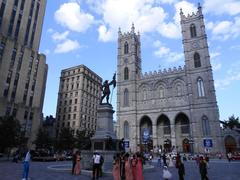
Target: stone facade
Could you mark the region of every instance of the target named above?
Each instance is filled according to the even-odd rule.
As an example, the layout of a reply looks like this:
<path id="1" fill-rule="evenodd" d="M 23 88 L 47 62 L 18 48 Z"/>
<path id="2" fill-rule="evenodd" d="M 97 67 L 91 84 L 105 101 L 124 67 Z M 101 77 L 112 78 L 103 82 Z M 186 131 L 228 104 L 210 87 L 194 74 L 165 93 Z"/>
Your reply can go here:
<path id="1" fill-rule="evenodd" d="M 40 54 L 38 53 L 44 16 L 46 4 L 46 0 L 38 1 L 31 0 L 27 1 L 13 0 L 9 1 L 5 1 L 0 1 L 0 78 L 0 116 L 11 115 L 15 116 L 20 122 L 27 138 L 29 139 L 29 146 L 34 140 L 39 126 L 42 119 L 42 111 L 45 89 L 48 68 L 46 62 L 46 58 L 44 54 Z"/>
<path id="2" fill-rule="evenodd" d="M 141 66 L 141 48 L 140 35 L 135 33 L 134 25 L 129 33 L 123 33 L 119 29 L 118 42 L 117 83 L 117 108 L 118 138 L 124 138 L 130 141 L 130 149 L 135 152 L 141 148 L 150 149 L 156 147 L 166 151 L 172 151 L 202 153 L 206 151 L 214 153 L 223 151 L 223 144 L 220 130 L 219 115 L 215 92 L 211 65 L 203 16 L 201 7 L 199 5 L 198 11 L 194 14 L 186 16 L 181 12 L 181 23 L 183 42 L 185 61 L 185 67 L 171 68 L 143 74 Z M 212 147 L 206 147 L 203 143 L 206 139 L 212 143 Z"/>
<path id="3" fill-rule="evenodd" d="M 70 127 L 74 132 L 75 135 L 78 130 L 87 130 L 91 132 L 96 130 L 97 112 L 97 108 L 99 104 L 101 96 L 101 88 L 102 78 L 85 66 L 82 65 L 77 66 L 62 70 L 60 80 L 57 108 L 56 114 L 57 126 L 57 134 L 59 133 L 62 127 Z"/>

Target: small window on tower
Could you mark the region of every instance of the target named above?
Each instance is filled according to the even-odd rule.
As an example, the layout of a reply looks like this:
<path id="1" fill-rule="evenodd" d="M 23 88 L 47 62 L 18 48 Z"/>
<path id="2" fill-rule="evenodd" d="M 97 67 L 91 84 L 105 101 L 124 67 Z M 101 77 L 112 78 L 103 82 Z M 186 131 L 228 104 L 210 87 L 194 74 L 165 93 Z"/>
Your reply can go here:
<path id="1" fill-rule="evenodd" d="M 199 53 L 196 52 L 194 55 L 194 67 L 196 68 L 201 67 L 201 62 Z"/>
<path id="2" fill-rule="evenodd" d="M 128 80 L 129 78 L 129 71 L 127 67 L 125 67 L 124 70 L 124 80 Z"/>
<path id="3" fill-rule="evenodd" d="M 124 54 L 128 54 L 128 50 L 129 46 L 128 48 L 128 44 L 129 43 L 125 42 L 124 47 Z"/>
<path id="4" fill-rule="evenodd" d="M 191 38 L 198 36 L 197 35 L 196 30 L 196 26 L 193 24 L 191 24 L 190 27 Z"/>

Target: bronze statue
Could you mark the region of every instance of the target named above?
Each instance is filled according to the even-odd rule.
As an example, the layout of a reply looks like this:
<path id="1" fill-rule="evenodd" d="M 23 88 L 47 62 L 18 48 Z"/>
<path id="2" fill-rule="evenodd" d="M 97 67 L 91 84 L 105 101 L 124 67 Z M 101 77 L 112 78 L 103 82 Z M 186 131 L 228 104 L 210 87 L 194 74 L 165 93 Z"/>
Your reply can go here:
<path id="1" fill-rule="evenodd" d="M 109 104 L 109 96 L 111 92 L 110 89 L 110 85 L 113 85 L 113 88 L 117 87 L 116 86 L 116 74 L 115 72 L 112 80 L 109 84 L 108 81 L 109 80 L 105 80 L 101 88 L 103 94 L 101 98 L 100 104 L 103 104 L 103 99 L 106 97 L 107 104 Z"/>

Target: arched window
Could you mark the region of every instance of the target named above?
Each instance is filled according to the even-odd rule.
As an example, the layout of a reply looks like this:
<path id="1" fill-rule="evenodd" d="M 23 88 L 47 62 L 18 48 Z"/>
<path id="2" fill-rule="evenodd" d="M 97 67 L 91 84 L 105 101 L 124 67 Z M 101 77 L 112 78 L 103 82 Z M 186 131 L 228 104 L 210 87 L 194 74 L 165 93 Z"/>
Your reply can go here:
<path id="1" fill-rule="evenodd" d="M 125 67 L 124 70 L 124 80 L 128 80 L 129 78 L 129 71 L 127 67 Z"/>
<path id="2" fill-rule="evenodd" d="M 181 96 L 182 94 L 182 88 L 180 83 L 179 82 L 176 86 L 176 90 L 177 96 Z"/>
<path id="3" fill-rule="evenodd" d="M 129 43 L 125 42 L 124 47 L 124 54 L 128 54 L 128 49 L 129 51 L 128 47 L 129 49 L 128 44 Z"/>
<path id="4" fill-rule="evenodd" d="M 129 106 L 129 94 L 128 89 L 125 89 L 124 92 L 124 106 Z"/>
<path id="5" fill-rule="evenodd" d="M 181 133 L 188 134 L 190 133 L 190 129 L 188 120 L 186 119 L 182 119 L 181 122 Z"/>
<path id="6" fill-rule="evenodd" d="M 194 67 L 196 68 L 201 67 L 201 62 L 199 53 L 196 52 L 194 55 Z"/>
<path id="7" fill-rule="evenodd" d="M 191 24 L 190 27 L 191 38 L 198 36 L 197 35 L 196 30 L 196 26 L 193 24 Z"/>
<path id="8" fill-rule="evenodd" d="M 164 127 L 163 131 L 164 129 L 164 134 L 170 134 L 171 132 L 170 125 L 170 121 L 169 120 L 165 120 L 164 123 Z"/>
<path id="9" fill-rule="evenodd" d="M 147 100 L 147 90 L 145 88 L 143 91 L 143 100 Z"/>
<path id="10" fill-rule="evenodd" d="M 159 89 L 159 96 L 160 98 L 164 98 L 164 89 L 165 88 L 161 87 Z"/>
<path id="11" fill-rule="evenodd" d="M 203 116 L 202 119 L 202 124 L 203 136 L 210 136 L 210 127 L 208 118 L 205 116 Z"/>
<path id="12" fill-rule="evenodd" d="M 126 120 L 124 123 L 124 139 L 129 139 L 129 124 Z"/>
<path id="13" fill-rule="evenodd" d="M 197 82 L 198 96 L 200 97 L 204 97 L 205 96 L 204 87 L 203 81 L 202 78 L 198 78 Z"/>

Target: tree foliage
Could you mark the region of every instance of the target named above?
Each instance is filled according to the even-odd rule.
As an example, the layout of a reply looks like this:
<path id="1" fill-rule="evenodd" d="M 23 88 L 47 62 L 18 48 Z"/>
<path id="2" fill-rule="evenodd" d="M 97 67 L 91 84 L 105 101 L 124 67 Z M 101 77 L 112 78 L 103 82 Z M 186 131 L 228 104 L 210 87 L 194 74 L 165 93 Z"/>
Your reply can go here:
<path id="1" fill-rule="evenodd" d="M 16 147 L 22 143 L 22 139 L 21 126 L 18 120 L 11 116 L 3 116 L 5 117 L 0 117 L 0 150 L 3 151 L 7 148 L 9 148 Z"/>
<path id="2" fill-rule="evenodd" d="M 50 149 L 53 145 L 53 140 L 50 136 L 47 130 L 42 129 L 44 128 L 39 128 L 37 136 L 35 141 L 34 142 L 36 146 L 37 149 Z"/>
<path id="3" fill-rule="evenodd" d="M 56 149 L 61 150 L 71 150 L 75 145 L 75 139 L 72 131 L 71 128 L 63 127 L 65 128 L 62 128 L 59 134 L 59 136 L 56 142 Z"/>
<path id="4" fill-rule="evenodd" d="M 91 138 L 93 135 L 93 131 L 83 130 L 81 131 L 77 131 L 76 138 L 76 145 L 78 149 L 83 150 L 89 150 L 91 147 Z"/>
<path id="5" fill-rule="evenodd" d="M 233 129 L 235 127 L 240 128 L 240 126 L 239 117 L 236 117 L 233 115 L 229 117 L 228 120 L 225 120 L 224 125 L 226 127 L 230 127 L 228 128 Z"/>

